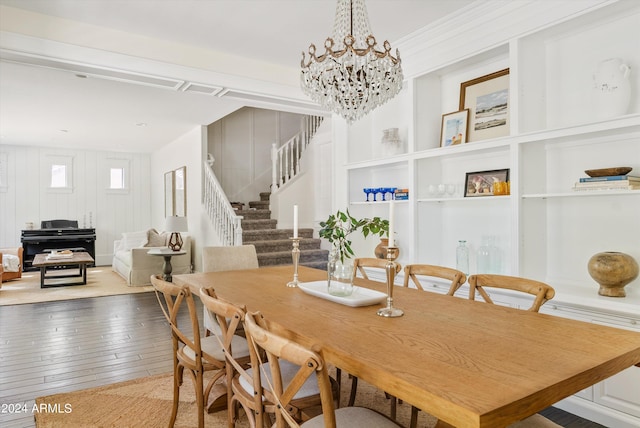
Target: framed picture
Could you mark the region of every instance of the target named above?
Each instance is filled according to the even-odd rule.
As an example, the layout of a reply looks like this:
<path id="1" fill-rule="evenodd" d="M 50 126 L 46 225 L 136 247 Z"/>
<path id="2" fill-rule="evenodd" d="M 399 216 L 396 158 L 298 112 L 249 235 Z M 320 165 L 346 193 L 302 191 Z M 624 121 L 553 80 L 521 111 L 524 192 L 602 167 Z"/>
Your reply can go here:
<path id="1" fill-rule="evenodd" d="M 463 110 L 442 115 L 441 140 L 441 147 L 463 144 L 467 142 L 467 138 L 469 109 L 463 109 Z"/>
<path id="2" fill-rule="evenodd" d="M 471 142 L 509 135 L 509 68 L 461 83 L 459 110 L 469 109 L 468 141 Z"/>
<path id="3" fill-rule="evenodd" d="M 493 183 L 498 182 L 505 182 L 509 181 L 509 169 L 502 169 L 498 170 L 495 170 L 466 173 L 465 188 L 465 197 L 472 197 L 493 196 Z"/>

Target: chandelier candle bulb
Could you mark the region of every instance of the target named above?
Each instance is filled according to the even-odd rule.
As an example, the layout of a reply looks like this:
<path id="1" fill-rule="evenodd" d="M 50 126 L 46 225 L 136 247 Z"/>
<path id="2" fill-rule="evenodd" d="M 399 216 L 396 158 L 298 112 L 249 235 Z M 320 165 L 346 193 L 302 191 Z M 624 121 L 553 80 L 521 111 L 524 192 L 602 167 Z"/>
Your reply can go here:
<path id="1" fill-rule="evenodd" d="M 294 205 L 293 208 L 293 238 L 298 238 L 298 205 Z"/>
<path id="2" fill-rule="evenodd" d="M 395 204 L 393 200 L 392 200 L 390 201 L 389 202 L 389 226 L 388 235 L 389 233 L 388 247 L 395 247 L 394 232 L 394 216 Z"/>

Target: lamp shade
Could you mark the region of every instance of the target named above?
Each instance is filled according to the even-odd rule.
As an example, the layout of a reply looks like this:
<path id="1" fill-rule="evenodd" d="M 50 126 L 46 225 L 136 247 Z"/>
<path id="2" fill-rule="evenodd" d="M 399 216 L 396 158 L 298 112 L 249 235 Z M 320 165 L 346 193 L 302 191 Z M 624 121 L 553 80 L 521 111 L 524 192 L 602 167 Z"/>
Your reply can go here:
<path id="1" fill-rule="evenodd" d="M 166 218 L 165 231 L 170 232 L 188 232 L 188 223 L 186 217 L 174 216 L 170 216 Z"/>

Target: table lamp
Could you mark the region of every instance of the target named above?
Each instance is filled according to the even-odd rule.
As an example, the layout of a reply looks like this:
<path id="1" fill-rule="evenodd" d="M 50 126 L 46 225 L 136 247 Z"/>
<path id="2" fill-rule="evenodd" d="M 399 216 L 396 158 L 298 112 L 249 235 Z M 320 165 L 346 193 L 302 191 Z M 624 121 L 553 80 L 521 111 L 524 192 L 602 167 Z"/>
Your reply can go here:
<path id="1" fill-rule="evenodd" d="M 182 248 L 183 242 L 180 232 L 188 232 L 188 227 L 187 218 L 178 216 L 170 216 L 166 218 L 165 230 L 168 232 L 171 232 L 170 238 L 168 243 L 168 247 L 174 251 L 178 251 Z"/>

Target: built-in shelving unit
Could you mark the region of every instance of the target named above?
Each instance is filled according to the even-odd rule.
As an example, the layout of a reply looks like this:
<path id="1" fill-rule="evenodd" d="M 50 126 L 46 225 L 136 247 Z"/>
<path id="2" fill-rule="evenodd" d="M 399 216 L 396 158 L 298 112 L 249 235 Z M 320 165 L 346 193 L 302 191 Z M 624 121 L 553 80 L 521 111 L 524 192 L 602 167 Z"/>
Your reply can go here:
<path id="1" fill-rule="evenodd" d="M 409 189 L 409 199 L 396 207 L 397 241 L 401 251 L 399 263 L 425 263 L 455 267 L 455 249 L 460 238 L 470 244 L 470 273 L 476 273 L 474 254 L 484 236 L 492 236 L 501 252 L 500 273 L 527 277 L 547 282 L 556 289 L 556 297 L 544 307 L 543 312 L 640 331 L 640 277 L 628 286 L 626 299 L 609 298 L 597 295 L 598 286 L 587 273 L 587 262 L 593 254 L 603 251 L 622 251 L 640 261 L 640 191 L 574 191 L 571 186 L 590 169 L 618 166 L 634 167 L 632 174 L 640 174 L 640 2 L 626 1 L 593 2 L 590 7 L 550 19 L 546 25 L 521 33 L 509 26 L 512 35 L 477 52 L 443 64 L 431 64 L 409 79 L 401 95 L 348 129 L 348 155 L 344 170 L 348 179 L 348 208 L 358 216 L 386 215 L 388 203 L 365 203 L 364 187 L 396 186 Z M 458 110 L 460 83 L 506 68 L 510 68 L 509 135 L 490 140 L 476 141 L 457 146 L 440 147 L 441 115 Z M 609 426 L 638 426 L 640 422 L 640 368 L 632 368 L 564 402 L 568 409 Z M 604 118 L 593 98 L 593 74 L 599 62 L 612 57 L 621 58 L 632 67 L 631 84 L 635 91 L 627 115 Z M 509 168 L 511 196 L 463 197 L 465 173 Z M 378 148 L 383 129 L 397 126 L 406 143 L 404 153 L 386 157 Z M 454 184 L 454 194 L 443 194 L 433 190 L 438 184 Z M 518 299 L 505 293 L 500 300 L 505 304 L 520 306 Z M 432 291 L 441 292 L 446 288 L 435 285 Z"/>

